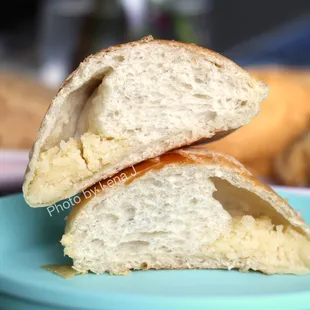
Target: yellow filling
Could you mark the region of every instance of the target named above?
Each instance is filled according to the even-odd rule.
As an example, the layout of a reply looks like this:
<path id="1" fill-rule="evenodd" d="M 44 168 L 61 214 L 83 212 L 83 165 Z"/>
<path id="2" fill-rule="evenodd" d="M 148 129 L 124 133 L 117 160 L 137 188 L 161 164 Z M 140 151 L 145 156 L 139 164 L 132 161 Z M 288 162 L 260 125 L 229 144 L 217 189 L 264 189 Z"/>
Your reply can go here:
<path id="1" fill-rule="evenodd" d="M 88 272 L 81 272 L 74 269 L 73 269 L 71 265 L 43 265 L 45 266 L 41 266 L 41 268 L 56 274 L 62 277 L 62 278 L 69 279 L 75 276 L 76 275 L 85 274 Z"/>
<path id="2" fill-rule="evenodd" d="M 56 146 L 40 154 L 35 173 L 35 177 L 30 186 L 29 193 L 32 197 L 32 203 L 43 203 L 62 199 L 65 194 L 73 185 L 90 177 L 101 169 L 106 165 L 113 163 L 123 156 L 128 150 L 126 141 L 106 138 L 96 134 L 88 133 L 84 133 L 79 140 L 71 138 L 66 142 L 62 141 L 59 146 Z M 35 194 L 40 192 L 40 196 Z"/>
<path id="3" fill-rule="evenodd" d="M 251 216 L 245 215 L 246 216 L 233 218 L 231 232 L 225 235 L 220 238 L 205 250 L 215 253 L 219 259 L 228 259 L 232 262 L 232 266 L 236 267 L 235 262 L 241 261 L 239 268 L 246 270 L 249 269 L 260 270 L 266 273 L 294 273 L 299 274 L 308 273 L 310 269 L 310 242 L 306 237 L 298 232 L 292 226 L 273 225 L 270 218 L 266 217 L 262 217 L 255 219 Z M 251 259 L 251 266 L 246 265 L 246 259 Z"/>

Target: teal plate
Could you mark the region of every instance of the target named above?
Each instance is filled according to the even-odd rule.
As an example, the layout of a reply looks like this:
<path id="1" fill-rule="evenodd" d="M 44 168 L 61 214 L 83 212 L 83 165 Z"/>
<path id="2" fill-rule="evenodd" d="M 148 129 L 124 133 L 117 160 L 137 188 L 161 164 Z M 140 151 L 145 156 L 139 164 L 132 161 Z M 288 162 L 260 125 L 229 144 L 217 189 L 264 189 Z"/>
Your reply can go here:
<path id="1" fill-rule="evenodd" d="M 254 272 L 246 273 L 241 273 L 237 271 L 205 270 L 155 271 L 136 271 L 127 276 L 114 276 L 106 275 L 98 276 L 91 274 L 77 276 L 71 279 L 64 279 L 39 267 L 45 264 L 59 264 L 71 262 L 63 254 L 62 248 L 59 243 L 64 227 L 64 218 L 69 210 L 60 210 L 49 213 L 46 208 L 33 209 L 28 207 L 20 194 L 0 199 L 0 309 L 7 310 L 45 310 L 64 309 L 121 310 L 188 309 L 192 310 L 205 309 L 241 309 L 252 310 L 261 309 L 301 310 L 310 309 L 310 276 L 277 275 L 269 276 Z M 294 208 L 298 209 L 306 220 L 310 223 L 310 197 L 282 192 L 281 195 L 289 199 Z"/>

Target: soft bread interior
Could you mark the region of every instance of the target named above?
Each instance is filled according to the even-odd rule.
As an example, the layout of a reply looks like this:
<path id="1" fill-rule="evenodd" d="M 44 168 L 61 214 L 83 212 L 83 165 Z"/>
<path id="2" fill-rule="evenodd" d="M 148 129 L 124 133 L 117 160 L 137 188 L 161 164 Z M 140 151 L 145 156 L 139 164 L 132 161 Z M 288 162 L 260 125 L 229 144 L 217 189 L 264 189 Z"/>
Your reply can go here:
<path id="1" fill-rule="evenodd" d="M 257 270 L 267 273 L 287 273 L 302 274 L 310 272 L 310 243 L 305 235 L 297 230 L 281 215 L 275 212 L 271 205 L 258 196 L 245 189 L 248 185 L 243 188 L 234 186 L 238 177 L 228 170 L 208 166 L 190 165 L 168 165 L 159 170 L 151 170 L 127 185 L 115 185 L 87 202 L 70 220 L 62 240 L 66 254 L 73 258 L 74 268 L 81 272 L 89 270 L 98 274 L 109 272 L 113 274 L 123 274 L 132 269 L 165 268 L 215 268 L 249 270 Z"/>
<path id="2" fill-rule="evenodd" d="M 166 151 L 197 140 L 213 136 L 217 132 L 237 128 L 247 123 L 258 113 L 259 103 L 266 95 L 266 87 L 233 64 L 219 60 L 215 61 L 216 57 L 190 49 L 181 48 L 173 45 L 156 43 L 139 45 L 132 48 L 122 48 L 116 52 L 110 53 L 88 65 L 91 69 L 100 68 L 90 76 L 89 80 L 64 98 L 57 116 L 56 124 L 42 146 L 35 169 L 33 179 L 26 190 L 26 198 L 31 205 L 46 205 L 77 193 L 72 190 L 77 186 L 80 190 L 126 166 L 160 154 Z"/>

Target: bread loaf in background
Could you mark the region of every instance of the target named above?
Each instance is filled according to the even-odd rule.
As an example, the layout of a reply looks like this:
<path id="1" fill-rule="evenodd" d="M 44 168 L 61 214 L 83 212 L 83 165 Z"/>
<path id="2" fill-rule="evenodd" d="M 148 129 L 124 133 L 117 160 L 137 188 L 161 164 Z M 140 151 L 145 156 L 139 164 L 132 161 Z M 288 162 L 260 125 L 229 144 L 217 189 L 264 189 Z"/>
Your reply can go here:
<path id="1" fill-rule="evenodd" d="M 310 172 L 309 165 L 309 152 L 310 146 L 309 139 L 305 138 L 306 133 L 310 130 L 310 70 L 304 70 L 291 68 L 263 67 L 261 68 L 248 68 L 248 71 L 254 76 L 266 83 L 269 87 L 269 95 L 266 100 L 261 102 L 261 109 L 259 115 L 252 120 L 252 122 L 221 140 L 206 145 L 205 147 L 231 155 L 239 160 L 256 175 L 266 177 L 277 183 L 292 186 L 304 186 L 309 185 Z M 299 149 L 294 151 L 295 147 Z"/>
<path id="2" fill-rule="evenodd" d="M 30 149 L 35 141 L 40 123 L 49 105 L 52 101 L 55 92 L 49 89 L 28 77 L 6 72 L 0 72 L 0 149 Z"/>
<path id="3" fill-rule="evenodd" d="M 273 167 L 273 174 L 275 181 L 292 186 L 296 186 L 309 187 L 310 185 L 310 130 L 309 130 L 296 139 L 286 148 L 276 156 Z"/>

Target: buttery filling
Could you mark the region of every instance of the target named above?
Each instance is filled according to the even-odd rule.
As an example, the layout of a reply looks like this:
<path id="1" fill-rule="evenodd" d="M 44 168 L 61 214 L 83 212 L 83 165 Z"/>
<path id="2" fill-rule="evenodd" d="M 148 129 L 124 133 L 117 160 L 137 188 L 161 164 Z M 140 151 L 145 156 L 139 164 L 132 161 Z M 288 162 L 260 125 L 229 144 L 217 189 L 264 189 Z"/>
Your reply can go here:
<path id="1" fill-rule="evenodd" d="M 69 279 L 77 275 L 84 274 L 87 272 L 80 272 L 74 269 L 73 269 L 71 265 L 65 265 L 67 264 L 59 265 L 50 264 L 48 265 L 44 265 L 40 267 L 55 274 L 56 274 L 62 277 L 62 278 Z"/>
<path id="2" fill-rule="evenodd" d="M 211 245 L 206 246 L 205 251 L 209 255 L 213 252 L 220 259 L 229 259 L 233 268 L 239 265 L 237 262 L 241 262 L 240 269 L 247 270 L 249 269 L 281 273 L 287 273 L 287 269 L 291 273 L 303 274 L 309 272 L 310 256 L 310 244 L 307 238 L 299 233 L 290 225 L 274 225 L 269 217 L 263 216 L 256 219 L 248 214 L 243 217 L 232 217 L 232 228 L 230 233 L 222 236 Z M 253 266 L 247 266 L 245 262 L 247 259 L 251 259 Z"/>
<path id="3" fill-rule="evenodd" d="M 69 190 L 74 184 L 92 176 L 106 165 L 112 164 L 124 156 L 128 151 L 128 145 L 125 140 L 117 139 L 109 139 L 93 133 L 85 132 L 79 140 L 71 138 L 66 142 L 62 140 L 59 146 L 55 146 L 40 154 L 34 179 L 31 184 L 29 189 L 30 193 L 33 197 L 32 199 L 34 203 L 41 203 L 40 199 L 44 198 L 45 202 L 55 200 L 55 197 L 61 199 L 61 196 Z M 34 195 L 39 192 L 41 195 Z M 33 200 L 38 199 L 38 201 Z"/>

